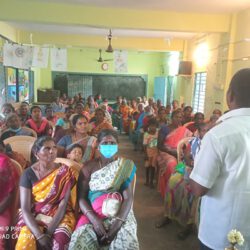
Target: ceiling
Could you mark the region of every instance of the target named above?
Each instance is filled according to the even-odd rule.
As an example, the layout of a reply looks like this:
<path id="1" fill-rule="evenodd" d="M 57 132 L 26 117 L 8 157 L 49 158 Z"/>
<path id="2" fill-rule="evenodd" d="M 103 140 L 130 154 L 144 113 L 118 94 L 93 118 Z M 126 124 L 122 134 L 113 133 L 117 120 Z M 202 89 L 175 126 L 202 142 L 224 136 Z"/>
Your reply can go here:
<path id="1" fill-rule="evenodd" d="M 228 32 L 228 28 L 230 24 L 231 13 L 233 13 L 250 8 L 250 0 L 137 0 L 3 0 L 6 5 L 1 5 L 0 14 L 0 20 L 5 22 L 21 31 L 25 31 L 22 37 L 22 43 L 30 43 L 32 35 L 36 44 L 68 44 L 73 46 L 79 44 L 83 44 L 83 46 L 100 47 L 103 43 L 103 39 L 107 38 L 110 27 L 112 30 L 113 41 L 116 47 L 122 48 L 137 48 L 157 50 L 173 50 L 183 48 L 185 40 L 206 34 L 221 32 Z M 127 47 L 127 43 L 134 44 L 129 47 Z M 176 47 L 172 46 L 174 43 Z"/>
<path id="2" fill-rule="evenodd" d="M 17 22 L 8 22 L 8 24 L 18 29 L 33 32 L 37 31 L 42 32 L 65 34 L 75 34 L 93 36 L 100 36 L 107 37 L 109 30 L 106 28 L 100 28 L 83 26 L 73 25 L 66 25 L 44 24 L 33 23 Z M 131 37 L 154 38 L 158 38 L 171 39 L 175 38 L 184 39 L 190 39 L 194 37 L 198 33 L 190 32 L 175 32 L 146 30 L 126 29 L 112 29 L 112 33 L 114 40 L 118 37 Z"/>
<path id="3" fill-rule="evenodd" d="M 90 6 L 119 8 L 134 9 L 138 9 L 143 10 L 141 9 L 158 10 L 164 10 L 182 12 L 217 13 L 229 13 L 239 11 L 250 7 L 250 0 L 189 0 L 35 0 L 38 2 L 51 2 L 73 4 L 89 5 Z M 35 1 L 33 0 L 27 0 L 30 1 Z"/>

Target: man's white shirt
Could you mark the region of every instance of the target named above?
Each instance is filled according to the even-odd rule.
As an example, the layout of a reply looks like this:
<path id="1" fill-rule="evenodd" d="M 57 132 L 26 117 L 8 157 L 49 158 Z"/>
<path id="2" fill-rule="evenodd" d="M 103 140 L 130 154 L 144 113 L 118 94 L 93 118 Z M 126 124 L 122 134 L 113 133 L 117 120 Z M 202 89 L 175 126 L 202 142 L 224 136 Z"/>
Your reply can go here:
<path id="1" fill-rule="evenodd" d="M 243 235 L 246 241 L 243 249 L 250 249 L 250 108 L 242 108 L 228 112 L 219 119 L 216 126 L 209 131 L 205 136 L 202 142 L 201 148 L 195 159 L 194 168 L 190 176 L 194 181 L 209 189 L 206 195 L 202 197 L 200 214 L 199 237 L 200 241 L 207 246 L 215 250 L 224 250 L 229 244 L 227 239 L 227 235 L 230 230 L 235 229 L 239 230 Z"/>

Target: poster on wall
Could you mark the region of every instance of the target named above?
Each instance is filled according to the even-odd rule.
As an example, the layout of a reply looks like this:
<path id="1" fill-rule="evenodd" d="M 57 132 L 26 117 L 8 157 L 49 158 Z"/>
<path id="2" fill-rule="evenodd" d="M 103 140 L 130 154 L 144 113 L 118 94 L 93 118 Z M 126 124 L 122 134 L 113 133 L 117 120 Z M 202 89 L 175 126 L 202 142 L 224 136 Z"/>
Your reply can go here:
<path id="1" fill-rule="evenodd" d="M 17 82 L 16 75 L 16 69 L 12 68 L 7 68 L 6 72 L 7 84 L 7 98 L 8 102 L 15 102 L 17 101 L 16 94 L 16 86 Z"/>
<path id="2" fill-rule="evenodd" d="M 43 68 L 47 68 L 48 66 L 49 50 L 49 48 L 35 47 L 34 46 L 33 53 L 32 67 Z"/>
<path id="3" fill-rule="evenodd" d="M 56 48 L 52 48 L 53 49 L 50 49 L 51 66 L 51 70 L 54 71 L 66 71 L 67 69 L 67 49 Z"/>
<path id="4" fill-rule="evenodd" d="M 8 66 L 18 68 L 25 69 L 29 69 L 32 65 L 32 61 L 33 47 L 29 46 L 24 46 L 22 45 L 5 43 L 3 49 L 4 47 L 3 54 L 3 62 L 4 66 Z"/>
<path id="5" fill-rule="evenodd" d="M 114 53 L 114 60 L 115 72 L 118 73 L 127 73 L 128 71 L 127 62 L 127 58 L 128 54 L 127 51 L 115 50 Z"/>
<path id="6" fill-rule="evenodd" d="M 19 102 L 24 101 L 29 101 L 29 71 L 23 70 L 19 70 L 18 73 L 19 81 L 18 79 L 19 87 Z"/>
<path id="7" fill-rule="evenodd" d="M 16 86 L 16 69 L 12 68 L 7 68 L 7 80 L 8 86 L 12 85 Z"/>

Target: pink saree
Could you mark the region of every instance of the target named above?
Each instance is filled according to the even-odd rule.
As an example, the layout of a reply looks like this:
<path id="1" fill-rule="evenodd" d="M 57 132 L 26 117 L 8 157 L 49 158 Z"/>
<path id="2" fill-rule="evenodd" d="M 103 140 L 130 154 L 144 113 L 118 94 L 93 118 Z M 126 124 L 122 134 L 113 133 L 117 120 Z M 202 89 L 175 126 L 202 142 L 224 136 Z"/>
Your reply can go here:
<path id="1" fill-rule="evenodd" d="M 9 246 L 5 245 L 7 244 L 7 240 L 11 239 L 10 235 L 14 216 L 16 211 L 17 205 L 15 201 L 15 196 L 17 192 L 19 177 L 18 171 L 12 163 L 9 157 L 4 154 L 0 154 L 0 191 L 1 189 L 0 196 L 0 205 L 6 198 L 6 197 L 12 194 L 14 194 L 12 202 L 10 202 L 10 205 L 6 207 L 3 211 L 0 211 L 0 250 L 8 249 Z"/>

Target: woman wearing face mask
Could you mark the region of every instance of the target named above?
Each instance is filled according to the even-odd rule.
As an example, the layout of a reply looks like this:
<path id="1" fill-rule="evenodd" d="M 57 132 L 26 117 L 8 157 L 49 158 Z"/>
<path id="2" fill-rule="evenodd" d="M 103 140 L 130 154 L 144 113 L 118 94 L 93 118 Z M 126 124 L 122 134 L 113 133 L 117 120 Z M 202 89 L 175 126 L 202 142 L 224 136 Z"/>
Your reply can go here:
<path id="1" fill-rule="evenodd" d="M 73 117 L 72 121 L 72 125 L 73 127 L 71 133 L 62 137 L 57 144 L 60 151 L 58 155 L 62 155 L 64 153 L 75 144 L 79 144 L 83 146 L 84 152 L 82 162 L 84 162 L 92 159 L 94 155 L 96 143 L 96 138 L 88 135 L 88 129 L 87 124 L 88 126 L 88 120 L 86 116 L 79 114 L 78 114 Z"/>
<path id="2" fill-rule="evenodd" d="M 137 228 L 135 219 L 132 208 L 133 198 L 133 193 L 134 177 L 136 169 L 133 161 L 123 158 L 117 157 L 118 147 L 118 138 L 115 131 L 107 129 L 98 134 L 98 147 L 101 157 L 87 163 L 81 172 L 78 181 L 78 196 L 79 204 L 82 214 L 77 224 L 76 229 L 71 238 L 69 249 L 99 249 L 104 246 L 108 249 L 132 249 L 137 250 L 139 247 L 137 236 Z M 113 204 L 121 204 L 116 206 Z M 107 206 L 111 209 L 106 209 Z"/>
<path id="3" fill-rule="evenodd" d="M 15 113 L 10 113 L 6 118 L 6 125 L 7 129 L 6 129 L 1 136 L 1 140 L 4 140 L 10 137 L 15 136 L 33 136 L 33 133 L 29 131 L 28 130 L 27 128 L 23 127 L 21 127 L 21 122 L 17 114 Z"/>

